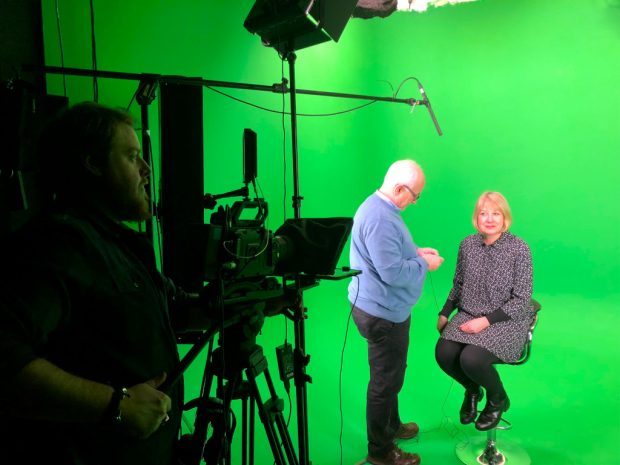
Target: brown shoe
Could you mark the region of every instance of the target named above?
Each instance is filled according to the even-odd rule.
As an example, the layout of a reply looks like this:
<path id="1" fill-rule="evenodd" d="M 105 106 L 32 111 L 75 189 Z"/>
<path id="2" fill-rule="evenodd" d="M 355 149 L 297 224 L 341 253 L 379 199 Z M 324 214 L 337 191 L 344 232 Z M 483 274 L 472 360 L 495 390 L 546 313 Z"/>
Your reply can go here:
<path id="1" fill-rule="evenodd" d="M 413 422 L 401 424 L 396 434 L 395 439 L 409 439 L 413 438 L 417 436 L 419 432 L 419 428 L 417 424 Z"/>
<path id="2" fill-rule="evenodd" d="M 370 455 L 367 456 L 367 462 L 373 465 L 419 465 L 421 461 L 420 456 L 414 453 L 410 453 L 403 451 L 397 447 L 395 447 L 383 457 L 374 457 Z"/>

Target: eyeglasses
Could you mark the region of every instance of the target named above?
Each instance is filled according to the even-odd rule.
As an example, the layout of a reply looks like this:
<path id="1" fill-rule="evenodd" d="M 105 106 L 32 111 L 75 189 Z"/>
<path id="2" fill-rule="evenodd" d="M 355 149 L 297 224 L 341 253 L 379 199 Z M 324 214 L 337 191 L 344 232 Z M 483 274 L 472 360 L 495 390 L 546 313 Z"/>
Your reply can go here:
<path id="1" fill-rule="evenodd" d="M 422 194 L 417 194 L 410 188 L 407 185 L 403 184 L 402 185 L 411 195 L 413 199 L 413 202 L 417 202 L 419 199 L 421 195 Z"/>

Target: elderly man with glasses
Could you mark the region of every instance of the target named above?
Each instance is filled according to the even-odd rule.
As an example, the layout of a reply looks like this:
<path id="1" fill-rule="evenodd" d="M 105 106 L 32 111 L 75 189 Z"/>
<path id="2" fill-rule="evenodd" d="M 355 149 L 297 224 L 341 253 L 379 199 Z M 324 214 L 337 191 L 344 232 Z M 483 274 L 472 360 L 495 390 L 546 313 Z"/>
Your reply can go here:
<path id="1" fill-rule="evenodd" d="M 414 160 L 400 160 L 392 164 L 386 173 L 382 187 L 366 199 L 356 211 L 351 238 L 350 261 L 352 267 L 363 272 L 351 280 L 348 292 L 353 318 L 360 333 L 367 341 L 370 376 L 367 392 L 367 406 L 366 411 L 368 446 L 368 462 L 374 465 L 419 465 L 420 455 L 403 451 L 395 445 L 394 440 L 414 438 L 420 430 L 416 422 L 402 423 L 398 407 L 398 394 L 403 386 L 408 352 L 411 309 L 419 299 L 427 271 L 435 271 L 443 261 L 436 249 L 417 247 L 400 213 L 408 206 L 417 202 L 425 185 L 425 176 L 419 165 Z"/>

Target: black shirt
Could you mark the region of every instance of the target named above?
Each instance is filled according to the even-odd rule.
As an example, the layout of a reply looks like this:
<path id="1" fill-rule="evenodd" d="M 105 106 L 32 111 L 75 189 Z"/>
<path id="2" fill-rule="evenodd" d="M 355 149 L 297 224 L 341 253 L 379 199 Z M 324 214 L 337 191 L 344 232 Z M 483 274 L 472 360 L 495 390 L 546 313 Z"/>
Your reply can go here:
<path id="1" fill-rule="evenodd" d="M 10 379 L 32 360 L 42 357 L 76 376 L 116 386 L 131 386 L 173 371 L 179 362 L 174 333 L 171 326 L 168 305 L 176 300 L 182 301 L 182 294 L 157 269 L 151 245 L 143 235 L 99 216 L 81 211 L 44 218 L 30 226 L 9 244 L 1 257 L 3 277 L 0 287 L 0 373 Z M 145 440 L 129 438 L 110 426 L 98 423 L 84 424 L 35 422 L 0 416 L 0 449 L 4 457 L 11 449 L 19 458 L 18 463 L 33 463 L 167 465 L 173 463 L 173 447 L 179 430 L 183 398 L 182 386 L 176 385 L 169 394 L 172 400 L 171 420 Z"/>

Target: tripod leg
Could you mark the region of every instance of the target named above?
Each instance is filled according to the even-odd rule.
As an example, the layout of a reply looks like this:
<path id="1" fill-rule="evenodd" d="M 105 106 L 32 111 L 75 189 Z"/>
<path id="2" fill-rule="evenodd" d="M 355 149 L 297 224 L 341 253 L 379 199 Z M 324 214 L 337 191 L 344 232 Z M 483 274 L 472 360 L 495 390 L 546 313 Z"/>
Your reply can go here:
<path id="1" fill-rule="evenodd" d="M 218 465 L 221 463 L 228 465 L 232 464 L 231 453 L 231 447 L 233 434 L 236 427 L 236 421 L 233 421 L 231 406 L 237 392 L 237 391 L 243 384 L 241 373 L 238 373 L 236 376 L 229 380 L 226 384 L 222 386 L 222 392 L 221 396 L 224 400 L 224 410 L 225 414 L 222 418 L 221 430 L 223 434 L 222 440 L 220 444 L 220 450 L 218 456 Z"/>
<path id="2" fill-rule="evenodd" d="M 272 451 L 276 465 L 286 465 L 285 459 L 285 455 L 282 450 L 283 447 L 290 465 L 298 465 L 298 463 L 282 413 L 283 407 L 283 400 L 277 397 L 272 380 L 267 368 L 267 360 L 264 356 L 260 348 L 251 354 L 249 367 L 246 371 L 246 375 L 252 390 L 252 395 L 258 408 L 260 418 L 264 426 Z M 256 379 L 262 372 L 266 379 L 271 397 L 264 404 L 261 398 Z M 280 435 L 279 440 L 273 423 L 277 426 L 277 430 Z"/>
<path id="3" fill-rule="evenodd" d="M 193 433 L 183 435 L 180 440 L 179 447 L 179 452 L 180 460 L 183 465 L 199 465 L 203 457 L 206 441 L 206 436 L 209 424 L 216 422 L 223 412 L 221 401 L 209 397 L 210 387 L 213 380 L 212 359 L 211 361 L 212 347 L 212 342 L 209 347 L 209 349 L 203 379 L 203 385 L 199 397 L 190 401 L 184 406 L 184 410 L 196 409 Z"/>
<path id="4" fill-rule="evenodd" d="M 226 377 L 221 348 L 217 348 L 210 358 L 211 362 L 205 371 L 208 377 L 203 384 L 203 396 L 206 400 L 209 395 L 214 374 L 217 378 L 216 398 L 208 398 L 208 402 L 216 402 L 219 406 L 218 411 L 213 414 L 210 422 L 213 431 L 210 438 L 204 444 L 202 455 L 206 465 L 223 465 L 231 463 L 231 453 L 230 446 L 236 422 L 231 417 L 231 404 L 236 392 L 238 384 L 242 382 L 241 372 L 234 373 L 225 384 L 224 379 Z M 206 437 L 208 423 L 203 421 L 200 428 L 196 427 L 194 435 L 200 438 Z M 192 462 L 192 465 L 200 465 L 200 462 Z M 198 419 L 199 410 L 197 411 L 197 423 Z"/>
<path id="5" fill-rule="evenodd" d="M 250 414 L 249 420 L 250 424 L 249 428 L 250 428 L 249 448 L 250 460 L 250 465 L 254 465 L 254 442 L 255 420 L 255 403 L 254 399 L 250 397 L 249 401 L 250 407 Z"/>
<path id="6" fill-rule="evenodd" d="M 297 465 L 298 463 L 287 426 L 283 414 L 283 399 L 277 398 L 274 386 L 269 372 L 266 368 L 264 374 L 266 378 L 271 396 L 270 402 L 271 400 L 276 404 L 271 412 L 273 416 L 281 438 L 281 443 L 284 448 L 290 464 L 293 465 Z"/>

